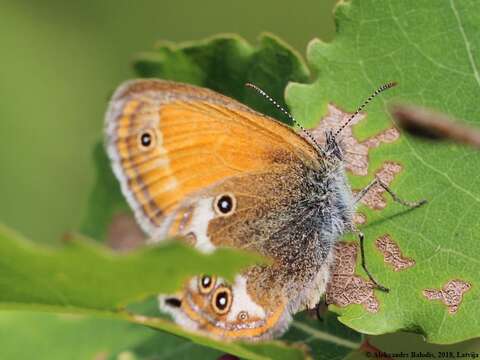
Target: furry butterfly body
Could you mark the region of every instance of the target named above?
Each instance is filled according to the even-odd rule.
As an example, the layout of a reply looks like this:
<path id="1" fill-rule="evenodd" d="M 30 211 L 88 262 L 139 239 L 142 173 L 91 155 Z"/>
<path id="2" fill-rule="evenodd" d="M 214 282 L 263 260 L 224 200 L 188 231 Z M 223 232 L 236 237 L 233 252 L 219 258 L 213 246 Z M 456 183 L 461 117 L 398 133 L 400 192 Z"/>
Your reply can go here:
<path id="1" fill-rule="evenodd" d="M 176 296 L 160 296 L 161 308 L 172 314 L 176 322 L 190 329 L 200 330 L 221 338 L 258 340 L 278 336 L 286 330 L 292 314 L 316 304 L 325 290 L 334 243 L 344 233 L 353 229 L 354 202 L 342 165 L 342 154 L 333 136 L 327 136 L 327 142 L 321 150 L 288 127 L 233 100 L 209 90 L 189 85 L 158 80 L 135 80 L 122 85 L 113 96 L 106 117 L 106 147 L 121 188 L 144 231 L 155 241 L 179 234 L 201 251 L 207 252 L 225 246 L 256 251 L 272 259 L 272 264 L 252 266 L 237 276 L 231 285 L 214 275 L 193 277 Z"/>

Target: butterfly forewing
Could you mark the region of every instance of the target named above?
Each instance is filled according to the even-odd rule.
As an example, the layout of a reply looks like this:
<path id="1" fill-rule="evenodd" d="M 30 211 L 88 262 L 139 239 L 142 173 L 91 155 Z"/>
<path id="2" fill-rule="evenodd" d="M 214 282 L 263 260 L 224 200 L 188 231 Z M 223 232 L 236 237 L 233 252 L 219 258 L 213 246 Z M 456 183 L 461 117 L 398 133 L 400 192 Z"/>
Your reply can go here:
<path id="1" fill-rule="evenodd" d="M 312 147 L 289 128 L 274 120 L 266 117 L 233 100 L 208 90 L 187 85 L 158 80 L 139 80 L 126 83 L 113 96 L 106 118 L 106 140 L 108 153 L 112 161 L 114 170 L 121 183 L 122 189 L 143 228 L 148 234 L 159 238 L 167 236 L 165 222 L 181 205 L 190 206 L 189 198 L 196 199 L 203 190 L 230 177 L 260 171 L 265 171 L 274 166 L 297 159 L 297 161 L 315 161 L 315 152 Z"/>

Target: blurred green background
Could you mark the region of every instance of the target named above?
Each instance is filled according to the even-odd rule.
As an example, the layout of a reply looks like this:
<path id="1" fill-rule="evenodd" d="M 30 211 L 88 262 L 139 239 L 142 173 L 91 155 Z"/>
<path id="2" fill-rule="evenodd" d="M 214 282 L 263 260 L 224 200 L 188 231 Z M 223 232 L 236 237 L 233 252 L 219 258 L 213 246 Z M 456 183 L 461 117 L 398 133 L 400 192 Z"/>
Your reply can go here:
<path id="1" fill-rule="evenodd" d="M 55 243 L 64 232 L 77 229 L 84 218 L 87 201 L 94 179 L 92 156 L 93 145 L 102 138 L 103 116 L 109 96 L 119 83 L 134 76 L 129 60 L 138 52 L 151 49 L 157 40 L 186 41 L 201 39 L 214 34 L 229 32 L 239 34 L 254 43 L 260 32 L 269 31 L 278 35 L 304 55 L 308 41 L 316 36 L 327 41 L 333 39 L 334 27 L 332 12 L 335 0 L 305 0 L 301 2 L 255 1 L 230 2 L 217 0 L 201 1 L 173 0 L 155 1 L 139 1 L 115 0 L 69 2 L 57 0 L 39 1 L 17 0 L 0 0 L 0 130 L 3 140 L 0 144 L 0 221 L 18 230 L 34 241 Z M 423 345 L 419 335 L 398 335 L 377 337 L 372 342 L 385 350 L 439 349 Z M 26 313 L 13 318 L 5 312 L 0 320 L 5 325 L 19 322 L 25 324 L 39 316 Z M 472 350 L 480 348 L 474 341 L 453 347 Z M 19 342 L 9 344 L 12 351 L 18 350 Z M 80 330 L 76 328 L 68 330 L 75 334 Z M 116 329 L 114 325 L 104 331 Z M 88 329 L 82 334 L 88 337 Z"/>
<path id="2" fill-rule="evenodd" d="M 174 0 L 152 1 L 105 0 L 101 1 L 59 1 L 0 0 L 0 41 L 1 45 L 0 88 L 0 131 L 3 135 L 0 144 L 0 220 L 36 241 L 54 242 L 66 231 L 78 228 L 83 217 L 89 192 L 94 180 L 91 147 L 101 139 L 103 118 L 109 96 L 119 83 L 134 76 L 129 60 L 138 52 L 151 49 L 157 40 L 185 41 L 201 39 L 221 32 L 237 33 L 253 43 L 261 31 L 269 31 L 278 35 L 304 54 L 307 42 L 315 36 L 328 40 L 332 38 L 334 30 L 332 11 L 334 1 L 304 0 L 301 7 L 295 2 L 254 1 L 230 2 L 217 0 L 201 1 Z"/>

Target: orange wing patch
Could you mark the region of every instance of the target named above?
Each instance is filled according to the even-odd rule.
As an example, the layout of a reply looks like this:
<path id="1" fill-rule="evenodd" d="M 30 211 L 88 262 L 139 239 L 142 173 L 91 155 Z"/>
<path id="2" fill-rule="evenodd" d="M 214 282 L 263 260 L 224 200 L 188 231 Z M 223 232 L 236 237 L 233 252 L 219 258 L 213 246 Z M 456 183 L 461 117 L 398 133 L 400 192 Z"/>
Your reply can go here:
<path id="1" fill-rule="evenodd" d="M 316 161 L 316 152 L 311 145 L 286 126 L 262 115 L 233 100 L 205 89 L 162 81 L 146 80 L 128 83 L 120 88 L 114 96 L 107 115 L 107 148 L 117 176 L 122 184 L 122 190 L 135 211 L 137 218 L 147 232 L 151 234 L 161 227 L 170 213 L 174 217 L 182 216 L 175 211 L 187 200 L 192 200 L 203 191 L 227 178 L 247 173 L 270 170 L 275 166 L 293 161 Z M 179 219 L 174 219 L 172 229 L 178 228 Z M 166 235 L 167 228 L 160 233 Z"/>

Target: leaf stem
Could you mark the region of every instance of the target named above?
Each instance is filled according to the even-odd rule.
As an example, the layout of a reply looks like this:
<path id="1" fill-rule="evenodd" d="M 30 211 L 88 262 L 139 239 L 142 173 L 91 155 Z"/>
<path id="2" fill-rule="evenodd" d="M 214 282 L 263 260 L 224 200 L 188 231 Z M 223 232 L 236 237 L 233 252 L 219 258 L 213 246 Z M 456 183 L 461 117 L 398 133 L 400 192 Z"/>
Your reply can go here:
<path id="1" fill-rule="evenodd" d="M 296 328 L 310 335 L 311 335 L 320 340 L 326 341 L 337 345 L 352 349 L 358 349 L 362 343 L 358 343 L 341 338 L 322 331 L 320 331 L 305 324 L 300 322 L 294 321 L 291 326 Z"/>

